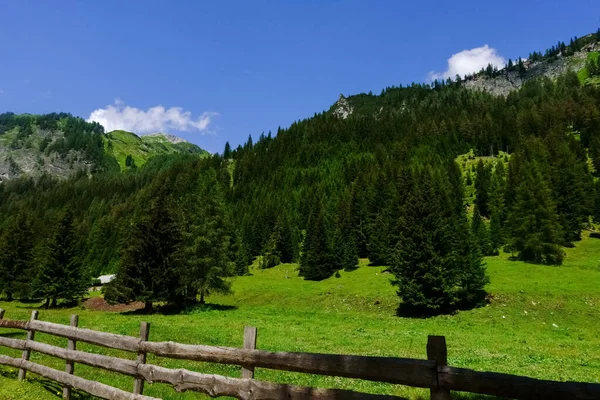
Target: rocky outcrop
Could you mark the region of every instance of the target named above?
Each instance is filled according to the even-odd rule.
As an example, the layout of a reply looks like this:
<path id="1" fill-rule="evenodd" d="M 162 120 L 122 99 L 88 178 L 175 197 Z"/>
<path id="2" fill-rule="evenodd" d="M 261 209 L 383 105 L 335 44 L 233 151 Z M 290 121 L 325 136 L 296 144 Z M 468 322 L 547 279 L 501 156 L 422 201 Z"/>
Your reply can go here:
<path id="1" fill-rule="evenodd" d="M 348 116 L 352 114 L 354 110 L 353 108 L 345 97 L 341 94 L 340 95 L 340 96 L 334 107 L 335 107 L 333 111 L 333 115 L 341 119 L 346 119 Z"/>
<path id="2" fill-rule="evenodd" d="M 518 89 L 527 81 L 545 76 L 551 79 L 555 79 L 559 76 L 569 71 L 579 71 L 585 67 L 588 52 L 600 50 L 600 43 L 595 42 L 587 45 L 580 51 L 569 57 L 560 57 L 551 61 L 543 61 L 534 63 L 528 60 L 524 60 L 525 72 L 522 76 L 517 70 L 509 71 L 506 68 L 500 71 L 501 75 L 494 78 L 489 78 L 483 75 L 479 75 L 462 82 L 462 84 L 469 89 L 482 90 L 489 92 L 495 95 L 501 95 L 505 96 L 513 90 Z"/>

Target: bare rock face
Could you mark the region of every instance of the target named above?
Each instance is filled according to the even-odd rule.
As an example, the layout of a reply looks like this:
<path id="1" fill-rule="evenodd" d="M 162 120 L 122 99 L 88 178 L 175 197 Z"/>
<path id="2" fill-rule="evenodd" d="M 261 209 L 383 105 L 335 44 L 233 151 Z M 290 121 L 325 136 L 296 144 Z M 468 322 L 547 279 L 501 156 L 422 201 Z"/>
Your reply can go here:
<path id="1" fill-rule="evenodd" d="M 181 143 L 187 143 L 187 141 L 177 136 L 165 133 L 153 133 L 145 136 L 149 137 L 162 138 L 174 144 Z"/>
<path id="2" fill-rule="evenodd" d="M 569 71 L 576 72 L 584 68 L 587 57 L 587 53 L 591 51 L 598 51 L 599 43 L 591 43 L 585 47 L 580 51 L 569 57 L 559 57 L 558 59 L 550 61 L 543 61 L 534 63 L 528 60 L 524 60 L 524 65 L 527 71 L 521 76 L 518 71 L 513 71 L 501 70 L 501 75 L 494 78 L 490 78 L 480 75 L 462 82 L 466 88 L 477 90 L 483 90 L 495 95 L 506 96 L 513 90 L 519 89 L 525 81 L 545 76 L 551 79 L 555 79 L 559 76 Z"/>
<path id="3" fill-rule="evenodd" d="M 352 114 L 354 110 L 353 108 L 345 97 L 341 94 L 338 100 L 335 105 L 335 109 L 333 111 L 333 115 L 341 119 L 345 119 L 350 115 Z"/>
<path id="4" fill-rule="evenodd" d="M 68 178 L 76 172 L 80 170 L 89 170 L 93 164 L 85 158 L 83 152 L 71 150 L 68 154 L 61 155 L 55 152 L 47 153 L 39 149 L 40 142 L 46 137 L 50 142 L 64 137 L 63 133 L 59 131 L 48 131 L 36 128 L 34 134 L 24 141 L 18 141 L 10 140 L 11 133 L 4 134 L 0 141 L 0 183 L 23 176 L 29 176 L 35 178 L 40 176 L 46 174 L 61 178 Z"/>

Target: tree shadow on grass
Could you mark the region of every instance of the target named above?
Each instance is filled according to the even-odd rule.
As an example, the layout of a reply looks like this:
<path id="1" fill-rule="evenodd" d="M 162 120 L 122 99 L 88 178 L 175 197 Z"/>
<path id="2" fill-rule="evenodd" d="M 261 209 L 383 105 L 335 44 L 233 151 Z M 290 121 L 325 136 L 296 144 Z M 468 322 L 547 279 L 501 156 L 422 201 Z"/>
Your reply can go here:
<path id="1" fill-rule="evenodd" d="M 238 310 L 237 306 L 208 303 L 203 304 L 197 303 L 190 303 L 192 304 L 178 305 L 170 305 L 168 304 L 155 307 L 155 308 L 152 314 L 166 315 L 189 314 L 208 311 L 227 311 Z M 140 309 L 121 312 L 120 315 L 150 315 L 145 309 L 141 308 Z"/>
<path id="2" fill-rule="evenodd" d="M 0 333 L 0 337 L 13 338 L 23 338 L 26 336 L 26 332 L 22 331 L 20 332 L 14 332 Z"/>
<path id="3" fill-rule="evenodd" d="M 444 307 L 436 309 L 432 309 L 421 306 L 414 306 L 409 304 L 403 303 L 400 304 L 396 311 L 396 315 L 399 317 L 425 319 L 442 315 L 454 315 L 461 311 L 467 311 L 485 306 L 490 303 L 490 302 L 493 297 L 484 290 L 479 290 L 471 296 L 472 297 L 456 307 Z"/>
<path id="4" fill-rule="evenodd" d="M 47 391 L 53 395 L 53 397 L 62 399 L 63 389 L 63 385 L 57 382 L 41 378 L 39 381 L 42 387 Z M 73 400 L 91 400 L 95 398 L 87 393 L 80 392 L 72 389 L 71 398 Z"/>

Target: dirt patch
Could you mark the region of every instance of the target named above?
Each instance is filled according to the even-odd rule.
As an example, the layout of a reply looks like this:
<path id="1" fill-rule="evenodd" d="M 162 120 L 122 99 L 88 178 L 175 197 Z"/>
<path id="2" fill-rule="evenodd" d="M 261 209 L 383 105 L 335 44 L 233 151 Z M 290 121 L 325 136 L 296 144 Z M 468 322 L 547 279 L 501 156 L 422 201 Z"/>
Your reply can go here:
<path id="1" fill-rule="evenodd" d="M 140 302 L 135 302 L 128 304 L 121 304 L 111 305 L 106 302 L 103 297 L 95 297 L 87 300 L 83 302 L 83 306 L 87 309 L 97 311 L 120 312 L 132 311 L 144 308 L 144 303 Z"/>

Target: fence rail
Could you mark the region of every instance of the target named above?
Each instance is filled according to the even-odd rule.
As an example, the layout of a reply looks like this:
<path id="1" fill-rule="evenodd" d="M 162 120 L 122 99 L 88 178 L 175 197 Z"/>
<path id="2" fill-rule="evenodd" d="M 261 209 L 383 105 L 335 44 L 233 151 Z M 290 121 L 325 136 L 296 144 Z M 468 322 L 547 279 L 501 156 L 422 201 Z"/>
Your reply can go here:
<path id="1" fill-rule="evenodd" d="M 25 371 L 29 371 L 65 385 L 63 397 L 69 399 L 74 388 L 104 399 L 153 399 L 143 395 L 144 383 L 160 382 L 172 385 L 176 391 L 197 391 L 213 397 L 228 396 L 246 400 L 261 399 L 401 399 L 396 396 L 374 395 L 339 389 L 321 389 L 253 380 L 254 367 L 360 379 L 429 388 L 433 400 L 448 400 L 452 390 L 522 399 L 600 399 L 600 384 L 550 381 L 499 373 L 481 372 L 448 366 L 445 337 L 429 336 L 427 348 L 428 360 L 400 358 L 307 353 L 273 352 L 256 349 L 256 328 L 246 327 L 244 335 L 244 348 L 222 347 L 148 341 L 149 323 L 141 323 L 140 338 L 77 328 L 77 316 L 72 316 L 71 326 L 37 320 L 37 312 L 33 312 L 30 321 L 3 320 L 4 311 L 0 309 L 0 328 L 27 330 L 27 340 L 8 338 L 0 335 L 0 346 L 23 351 L 22 358 L 16 358 L 0 355 L 0 364 L 20 369 L 19 379 L 25 379 Z M 235 365 L 241 366 L 241 378 L 199 373 L 183 369 L 170 369 L 146 363 L 147 353 L 163 357 Z M 134 377 L 134 388 L 132 393 L 73 375 L 76 362 L 82 364 Z M 77 341 L 138 354 L 136 361 L 75 350 Z M 65 360 L 66 368 L 64 372 L 31 362 L 28 355 L 33 351 Z M 34 341 L 35 331 L 69 339 L 68 348 L 63 348 Z"/>

